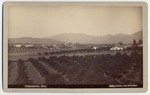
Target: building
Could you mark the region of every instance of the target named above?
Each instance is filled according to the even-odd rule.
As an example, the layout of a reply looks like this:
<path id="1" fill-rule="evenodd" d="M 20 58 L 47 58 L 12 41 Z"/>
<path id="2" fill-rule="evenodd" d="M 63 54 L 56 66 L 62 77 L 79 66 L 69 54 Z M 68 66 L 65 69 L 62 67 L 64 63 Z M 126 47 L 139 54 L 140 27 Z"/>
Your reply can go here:
<path id="1" fill-rule="evenodd" d="M 129 48 L 130 47 L 132 46 L 130 45 L 118 45 L 109 49 L 112 51 L 116 51 L 125 50 Z"/>
<path id="2" fill-rule="evenodd" d="M 34 47 L 34 45 L 29 44 L 25 44 L 26 49 L 27 48 L 30 47 Z"/>
<path id="3" fill-rule="evenodd" d="M 123 50 L 123 46 L 120 45 L 110 48 L 111 51 L 116 51 Z"/>
<path id="4" fill-rule="evenodd" d="M 15 44 L 14 47 L 19 48 L 23 46 L 20 44 Z"/>
<path id="5" fill-rule="evenodd" d="M 95 46 L 94 45 L 93 50 L 97 50 L 99 48 Z"/>

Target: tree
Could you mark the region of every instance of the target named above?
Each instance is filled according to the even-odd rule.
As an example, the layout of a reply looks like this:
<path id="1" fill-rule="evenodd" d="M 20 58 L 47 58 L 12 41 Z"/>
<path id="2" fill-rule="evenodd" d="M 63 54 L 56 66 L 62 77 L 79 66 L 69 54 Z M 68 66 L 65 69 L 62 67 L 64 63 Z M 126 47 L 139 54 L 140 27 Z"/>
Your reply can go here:
<path id="1" fill-rule="evenodd" d="M 48 55 L 48 52 L 44 52 L 44 55 Z"/>
<path id="2" fill-rule="evenodd" d="M 41 55 L 40 51 L 38 54 L 39 55 Z"/>
<path id="3" fill-rule="evenodd" d="M 140 38 L 138 44 L 138 45 L 143 44 L 143 42 Z"/>
<path id="4" fill-rule="evenodd" d="M 137 50 L 138 46 L 138 45 L 135 39 L 133 39 L 132 49 L 135 50 Z"/>
<path id="5" fill-rule="evenodd" d="M 119 44 L 117 45 L 123 45 L 122 41 L 117 43 Z"/>

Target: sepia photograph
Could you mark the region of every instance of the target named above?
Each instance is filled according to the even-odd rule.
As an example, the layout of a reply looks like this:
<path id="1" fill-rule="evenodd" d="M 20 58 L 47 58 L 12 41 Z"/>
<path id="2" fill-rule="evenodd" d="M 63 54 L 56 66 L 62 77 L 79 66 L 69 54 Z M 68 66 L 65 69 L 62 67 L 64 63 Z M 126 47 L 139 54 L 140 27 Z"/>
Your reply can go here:
<path id="1" fill-rule="evenodd" d="M 3 7 L 5 16 L 4 17 L 4 30 L 6 35 L 4 40 L 6 52 L 7 57 L 5 63 L 3 63 L 7 68 L 3 68 L 6 70 L 7 88 L 20 89 L 20 88 L 29 89 L 33 89 L 38 88 L 42 89 L 49 88 L 47 89 L 56 88 L 76 88 L 80 89 L 87 88 L 100 88 L 98 89 L 107 88 L 111 88 L 115 89 L 120 88 L 124 89 L 129 88 L 144 88 L 144 59 L 143 54 L 144 36 L 144 32 L 148 32 L 144 30 L 143 19 L 143 6 L 138 5 L 136 6 L 132 6 L 127 4 L 124 6 L 112 4 L 97 5 L 97 3 L 92 4 L 88 3 L 87 4 L 83 3 L 79 4 L 74 2 L 71 6 L 69 3 L 65 4 L 49 3 L 8 3 L 6 2 Z"/>

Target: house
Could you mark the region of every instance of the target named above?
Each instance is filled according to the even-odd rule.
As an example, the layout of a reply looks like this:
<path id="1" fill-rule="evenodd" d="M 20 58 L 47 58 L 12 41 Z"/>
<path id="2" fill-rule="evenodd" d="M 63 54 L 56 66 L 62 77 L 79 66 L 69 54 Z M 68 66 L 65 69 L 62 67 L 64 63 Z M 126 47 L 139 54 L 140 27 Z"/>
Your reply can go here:
<path id="1" fill-rule="evenodd" d="M 123 46 L 120 45 L 110 48 L 111 51 L 114 51 L 123 50 Z"/>
<path id="2" fill-rule="evenodd" d="M 126 45 L 122 47 L 124 48 L 122 49 L 127 49 L 129 47 Z"/>
<path id="3" fill-rule="evenodd" d="M 14 47 L 19 48 L 23 46 L 20 44 L 15 44 Z"/>
<path id="4" fill-rule="evenodd" d="M 25 44 L 25 46 L 26 48 L 35 46 L 30 44 Z"/>
<path id="5" fill-rule="evenodd" d="M 43 49 L 49 48 L 48 47 L 48 46 L 44 44 L 42 44 L 39 46 Z"/>
<path id="6" fill-rule="evenodd" d="M 94 45 L 93 50 L 97 50 L 99 48 L 95 46 Z"/>

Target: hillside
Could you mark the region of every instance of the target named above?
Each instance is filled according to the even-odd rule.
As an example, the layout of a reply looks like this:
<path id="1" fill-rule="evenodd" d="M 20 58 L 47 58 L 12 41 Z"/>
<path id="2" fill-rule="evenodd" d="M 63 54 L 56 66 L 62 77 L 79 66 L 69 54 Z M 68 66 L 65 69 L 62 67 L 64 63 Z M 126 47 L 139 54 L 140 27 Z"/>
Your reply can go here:
<path id="1" fill-rule="evenodd" d="M 121 34 L 117 34 L 113 35 L 109 34 L 104 36 L 93 36 L 80 33 L 65 33 L 49 37 L 46 37 L 46 39 L 51 39 L 59 41 L 62 41 L 68 43 L 75 43 L 90 44 L 106 44 L 113 43 L 117 43 L 121 41 L 124 43 L 130 43 L 134 40 L 132 39 L 136 39 L 138 41 L 140 39 L 142 39 L 142 31 L 141 31 L 134 33 L 130 35 L 126 34 L 122 34 L 121 32 Z"/>
<path id="2" fill-rule="evenodd" d="M 38 38 L 26 37 L 22 37 L 20 38 L 11 38 L 9 39 L 9 43 L 23 43 L 36 44 L 62 44 L 65 42 L 59 41 L 58 41 L 51 39 Z"/>

